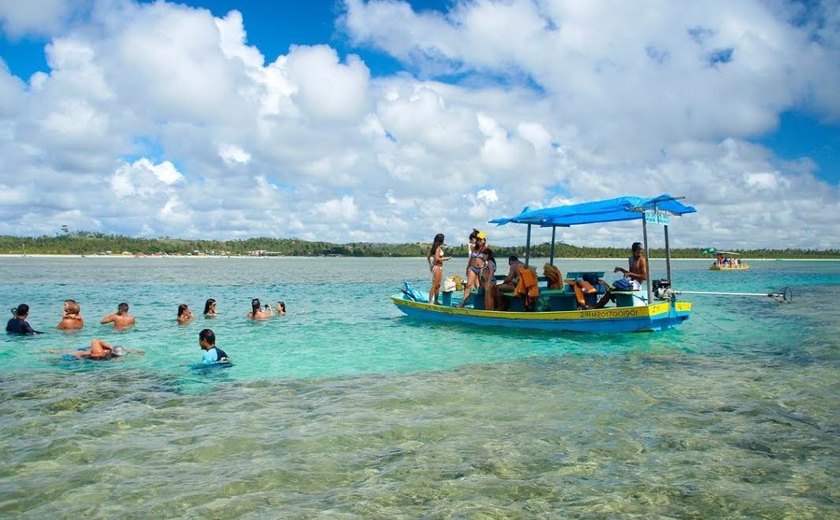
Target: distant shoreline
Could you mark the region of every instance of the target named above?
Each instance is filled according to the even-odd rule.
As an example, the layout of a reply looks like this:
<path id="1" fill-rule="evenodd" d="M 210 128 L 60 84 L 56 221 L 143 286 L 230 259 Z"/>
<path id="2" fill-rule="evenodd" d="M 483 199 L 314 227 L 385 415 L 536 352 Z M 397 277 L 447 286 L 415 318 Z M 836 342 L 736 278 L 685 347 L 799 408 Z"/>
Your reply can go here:
<path id="1" fill-rule="evenodd" d="M 108 255 L 42 254 L 10 254 L 0 254 L 0 258 L 84 258 L 107 259 L 227 259 L 231 258 L 244 259 L 293 258 L 297 259 L 330 258 L 353 258 L 358 259 L 362 258 L 417 259 L 423 259 L 423 257 L 400 256 L 396 257 L 374 256 L 360 256 L 342 255 L 294 256 L 272 255 L 267 256 L 235 255 L 127 255 L 120 254 Z M 840 258 L 801 258 L 790 257 L 786 258 L 750 258 L 743 260 L 747 263 L 754 262 L 793 261 L 828 262 L 840 262 Z M 622 260 L 622 258 L 612 257 L 555 257 L 555 260 L 570 261 L 582 260 L 607 261 Z M 671 261 L 707 261 L 711 264 L 711 259 L 702 257 L 694 258 L 671 258 Z M 651 257 L 652 260 L 665 260 L 665 257 Z M 531 257 L 535 258 L 548 258 L 546 257 Z"/>

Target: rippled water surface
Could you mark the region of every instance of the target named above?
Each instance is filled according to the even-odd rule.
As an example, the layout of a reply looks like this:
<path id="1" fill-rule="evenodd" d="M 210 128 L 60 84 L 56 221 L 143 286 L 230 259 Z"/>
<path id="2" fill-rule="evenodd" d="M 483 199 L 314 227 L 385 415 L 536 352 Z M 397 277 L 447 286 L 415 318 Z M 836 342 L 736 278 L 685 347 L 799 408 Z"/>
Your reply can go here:
<path id="1" fill-rule="evenodd" d="M 428 270 L 423 259 L 280 258 L 6 258 L 0 258 L 0 305 L 31 304 L 30 323 L 47 334 L 23 338 L 2 336 L 0 345 L 0 517 L 13 518 L 440 518 L 717 518 L 840 518 L 840 283 L 840 262 L 753 261 L 750 272 L 710 272 L 705 261 L 674 261 L 674 285 L 679 290 L 768 293 L 792 286 L 794 302 L 783 305 L 759 296 L 684 295 L 695 304 L 692 318 L 677 330 L 642 334 L 556 334 L 424 324 L 406 319 L 388 300 L 405 279 L 426 291 Z M 84 347 L 93 336 L 143 351 L 112 362 L 68 362 L 55 352 Z M 214 328 L 219 344 L 235 360 L 232 369 L 192 371 L 201 356 L 196 334 L 204 327 Z M 288 316 L 257 323 L 244 320 L 252 297 L 288 303 Z M 64 298 L 79 300 L 88 325 L 79 332 L 55 331 Z M 207 297 L 217 298 L 220 316 L 179 327 L 174 319 L 178 303 L 187 303 L 199 315 Z M 128 301 L 139 324 L 120 333 L 97 323 L 121 301 Z M 562 270 L 611 270 L 615 260 L 559 260 Z M 661 278 L 662 263 L 654 261 L 654 275 Z"/>

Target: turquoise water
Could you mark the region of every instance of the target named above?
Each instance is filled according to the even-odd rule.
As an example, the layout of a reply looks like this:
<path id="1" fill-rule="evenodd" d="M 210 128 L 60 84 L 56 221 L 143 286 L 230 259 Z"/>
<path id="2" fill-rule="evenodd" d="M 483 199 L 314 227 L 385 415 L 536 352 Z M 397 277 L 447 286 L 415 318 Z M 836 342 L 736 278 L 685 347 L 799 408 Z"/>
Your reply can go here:
<path id="1" fill-rule="evenodd" d="M 440 518 L 681 517 L 827 518 L 840 516 L 840 377 L 840 310 L 840 262 L 752 261 L 748 272 L 710 272 L 705 261 L 673 262 L 676 289 L 737 292 L 772 292 L 791 285 L 794 302 L 781 305 L 766 297 L 684 296 L 695 304 L 693 318 L 676 330 L 652 334 L 557 334 L 423 324 L 405 318 L 388 300 L 405 279 L 426 291 L 428 271 L 422 259 L 278 258 L 6 258 L 0 259 L 0 303 L 8 309 L 24 301 L 32 307 L 29 322 L 47 335 L 0 338 L 0 517 L 249 518 Z M 93 336 L 146 352 L 109 363 L 66 362 L 48 350 L 72 350 L 86 345 Z M 189 369 L 201 356 L 196 334 L 204 327 L 214 328 L 219 344 L 234 360 L 233 368 L 203 372 Z M 287 302 L 289 315 L 258 323 L 244 320 L 251 298 Z M 79 332 L 55 331 L 65 297 L 79 300 L 88 325 Z M 97 323 L 121 301 L 129 302 L 138 327 L 119 333 Z M 611 270 L 616 261 L 560 260 L 561 270 Z M 188 303 L 199 318 L 184 327 L 174 321 L 178 303 Z M 217 298 L 220 316 L 208 321 L 199 316 L 206 298 Z M 653 261 L 654 275 L 661 276 L 662 262 Z"/>

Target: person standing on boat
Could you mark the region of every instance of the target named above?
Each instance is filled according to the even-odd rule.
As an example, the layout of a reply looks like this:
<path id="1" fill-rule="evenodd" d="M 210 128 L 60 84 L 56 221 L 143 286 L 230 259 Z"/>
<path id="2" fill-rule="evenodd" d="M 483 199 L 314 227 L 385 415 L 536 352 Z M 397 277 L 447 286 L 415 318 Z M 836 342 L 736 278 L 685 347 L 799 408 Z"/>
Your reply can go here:
<path id="1" fill-rule="evenodd" d="M 472 287 L 478 287 L 480 283 L 480 275 L 483 269 L 486 259 L 484 251 L 486 247 L 486 233 L 478 231 L 475 235 L 475 242 L 471 249 L 468 263 L 467 274 L 467 280 L 464 287 L 464 294 L 463 299 L 459 306 L 464 307 L 471 293 Z"/>
<path id="2" fill-rule="evenodd" d="M 465 272 L 465 280 L 469 280 L 469 275 L 470 269 L 472 262 L 472 255 L 475 250 L 478 239 L 477 237 L 480 231 L 476 229 L 473 229 L 468 238 L 467 249 L 468 247 L 468 260 Z"/>
<path id="3" fill-rule="evenodd" d="M 495 310 L 496 288 L 495 278 L 496 268 L 496 261 L 493 251 L 489 248 L 484 248 L 485 258 L 485 262 L 480 277 L 480 282 L 485 291 L 484 294 L 484 310 Z"/>
<path id="4" fill-rule="evenodd" d="M 618 266 L 614 268 L 614 273 L 623 273 L 623 278 L 614 283 L 613 287 L 622 290 L 628 290 L 637 291 L 641 289 L 641 285 L 647 280 L 647 275 L 648 271 L 646 259 L 644 256 L 644 250 L 640 242 L 636 242 L 631 245 L 632 255 L 629 259 L 629 270 Z M 596 305 L 596 308 L 601 308 L 605 306 L 608 301 L 612 299 L 611 291 L 608 289 L 606 293 Z"/>
<path id="5" fill-rule="evenodd" d="M 434 238 L 432 245 L 428 254 L 427 259 L 432 276 L 432 283 L 428 298 L 428 302 L 439 305 L 438 297 L 443 276 L 443 262 L 451 258 L 444 256 L 444 234 L 438 233 Z"/>

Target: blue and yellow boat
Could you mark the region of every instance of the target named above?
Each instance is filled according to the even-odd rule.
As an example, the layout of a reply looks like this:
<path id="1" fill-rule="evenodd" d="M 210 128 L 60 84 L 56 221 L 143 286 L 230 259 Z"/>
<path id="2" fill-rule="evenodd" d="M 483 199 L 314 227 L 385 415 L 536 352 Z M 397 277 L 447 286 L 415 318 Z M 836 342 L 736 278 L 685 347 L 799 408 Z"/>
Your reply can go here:
<path id="1" fill-rule="evenodd" d="M 522 297 L 511 294 L 504 295 L 510 299 L 507 311 L 484 310 L 482 298 L 473 296 L 471 303 L 464 307 L 455 306 L 444 294 L 443 305 L 430 304 L 422 294 L 406 285 L 400 294 L 392 296 L 393 303 L 409 317 L 433 322 L 560 331 L 589 332 L 623 332 L 656 331 L 674 328 L 689 318 L 692 306 L 690 302 L 678 301 L 675 292 L 671 290 L 671 265 L 668 233 L 671 216 L 680 216 L 697 211 L 667 193 L 651 198 L 630 196 L 591 202 L 532 210 L 526 208 L 514 217 L 493 219 L 489 222 L 499 225 L 513 223 L 527 225 L 526 265 L 529 257 L 532 226 L 552 227 L 551 260 L 553 266 L 556 227 L 635 220 L 641 220 L 645 254 L 648 255 L 648 229 L 650 225 L 662 226 L 664 230 L 666 261 L 666 277 L 644 285 L 641 291 L 619 291 L 610 289 L 616 303 L 599 309 L 580 305 L 579 295 L 573 289 L 576 280 L 596 278 L 600 283 L 595 283 L 597 293 L 587 295 L 587 301 L 591 303 L 608 289 L 602 273 L 567 273 L 564 289 L 547 290 L 542 287 L 534 305 L 526 309 Z"/>
<path id="2" fill-rule="evenodd" d="M 715 257 L 713 263 L 709 266 L 709 270 L 720 271 L 738 271 L 749 270 L 749 265 L 740 258 L 740 253 L 729 251 L 718 250 L 714 248 L 704 249 L 704 253 Z"/>

